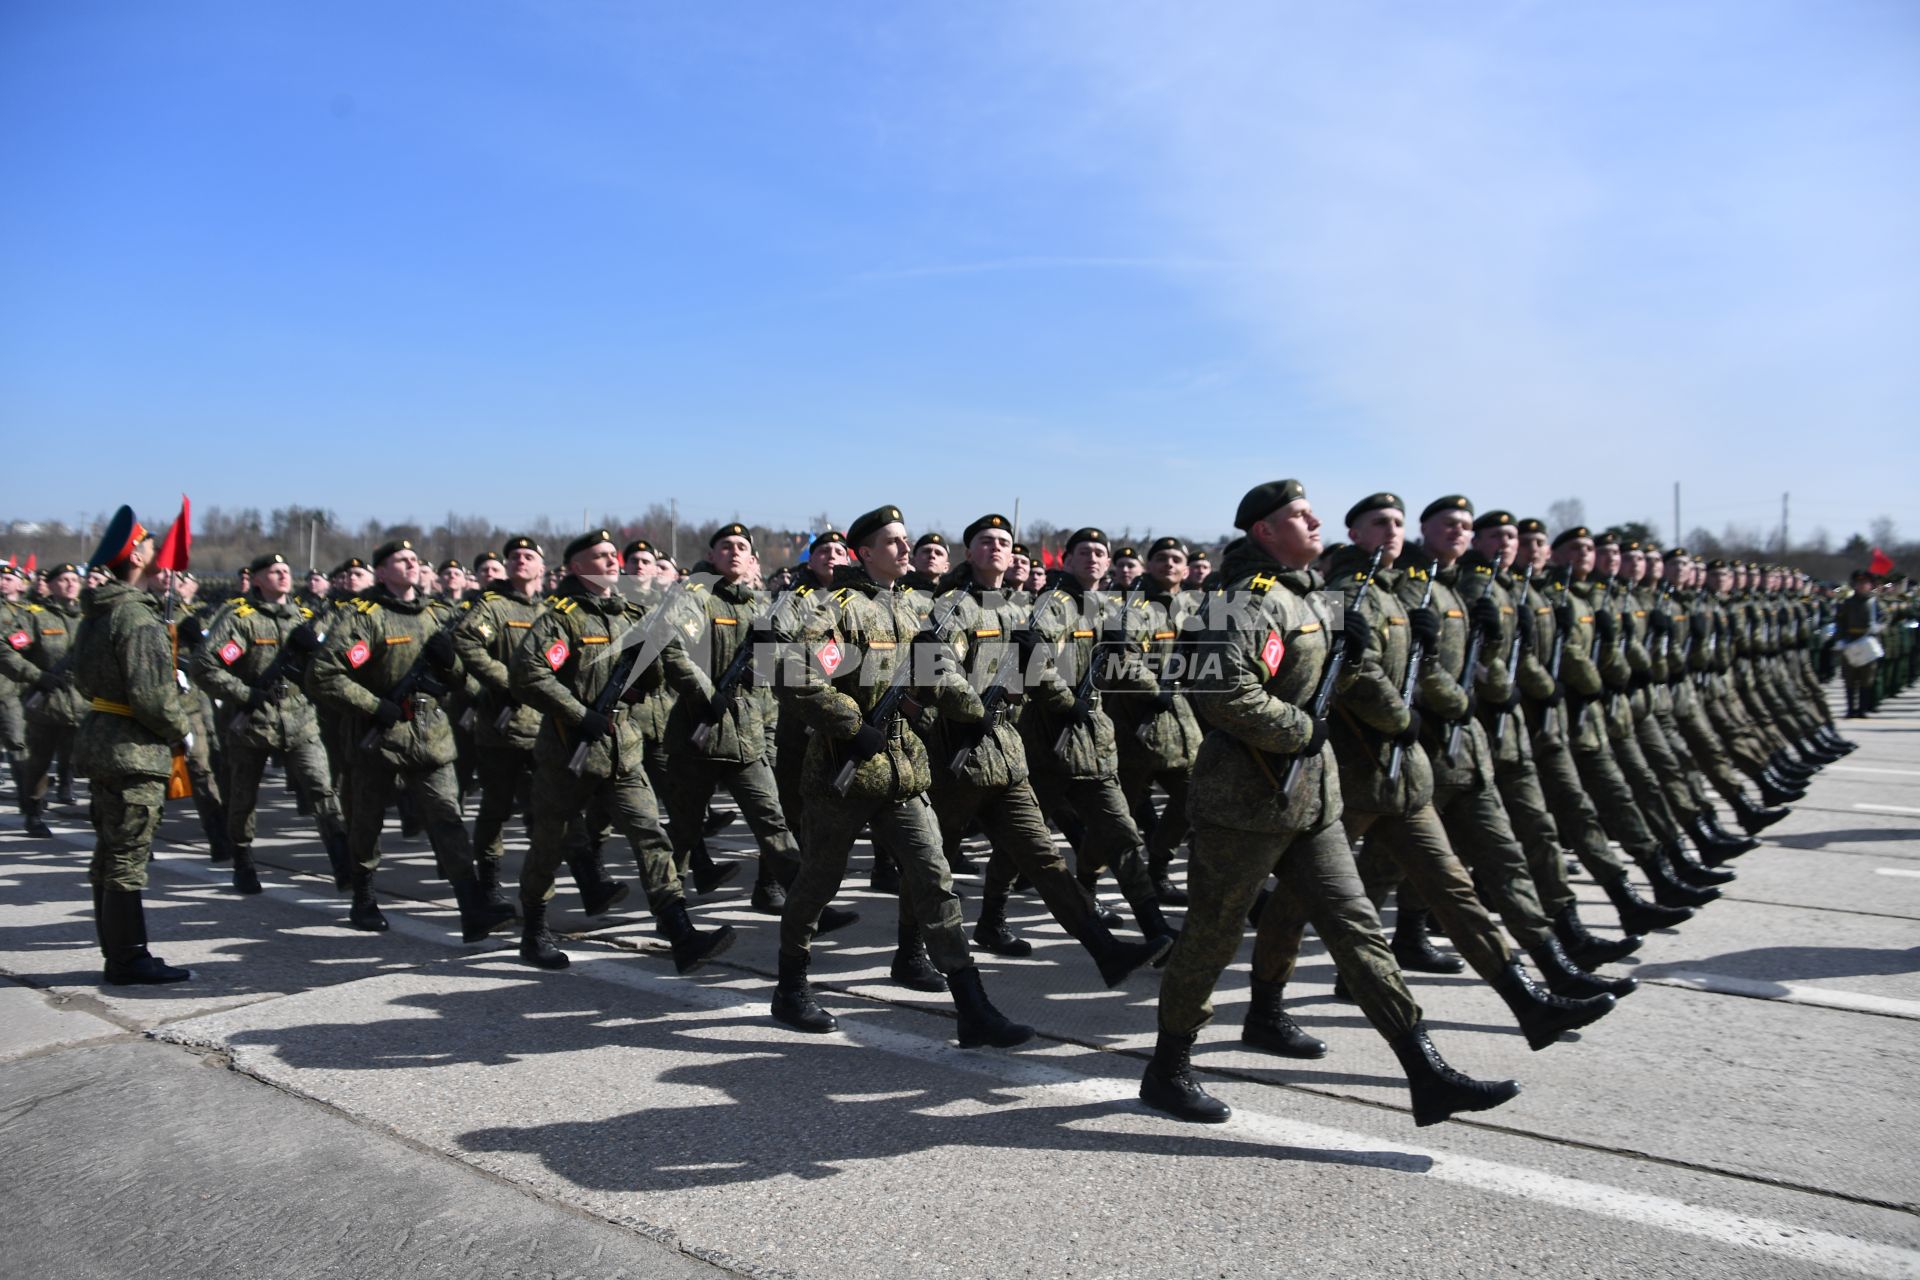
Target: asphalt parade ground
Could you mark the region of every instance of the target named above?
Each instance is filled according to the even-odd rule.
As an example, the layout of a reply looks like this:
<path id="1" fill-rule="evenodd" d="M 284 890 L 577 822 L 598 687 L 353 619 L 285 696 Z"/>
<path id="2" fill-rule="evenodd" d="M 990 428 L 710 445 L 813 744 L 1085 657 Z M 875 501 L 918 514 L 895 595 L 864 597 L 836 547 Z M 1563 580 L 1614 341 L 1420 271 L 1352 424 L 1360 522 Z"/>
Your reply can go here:
<path id="1" fill-rule="evenodd" d="M 1806 798 L 1743 859 L 1725 896 L 1615 969 L 1644 981 L 1614 1014 L 1567 1042 L 1531 1054 L 1492 991 L 1470 977 L 1410 977 L 1442 1052 L 1471 1075 L 1520 1079 L 1525 1092 L 1499 1111 L 1416 1130 L 1394 1058 L 1353 1007 L 1332 999 L 1332 964 L 1311 939 L 1290 1007 L 1330 1056 L 1296 1063 L 1241 1050 L 1248 941 L 1194 1057 L 1206 1086 L 1236 1108 L 1226 1126 L 1187 1126 L 1142 1109 L 1135 1090 L 1154 1035 L 1154 972 L 1110 992 L 1033 896 L 1015 897 L 1012 924 L 1037 947 L 1025 961 L 979 955 L 991 996 L 1040 1035 L 1015 1052 L 956 1049 L 948 997 L 907 992 L 888 981 L 895 906 L 868 888 L 863 846 L 840 901 L 864 918 L 817 943 L 812 975 L 843 1030 L 813 1038 L 770 1021 L 777 921 L 746 908 L 752 870 L 693 904 L 697 923 L 730 922 L 741 936 L 716 964 L 677 978 L 636 890 L 617 915 L 590 922 L 565 877 L 553 917 L 574 967 L 546 974 L 516 962 L 514 933 L 463 946 L 428 847 L 389 824 L 379 888 L 392 933 L 354 933 L 311 826 L 270 774 L 255 852 L 268 892 L 242 898 L 207 858 L 188 805 L 169 806 L 146 903 L 155 953 L 194 970 L 191 983 L 155 988 L 102 987 L 84 870 L 91 841 L 83 808 L 53 807 L 54 840 L 27 839 L 9 805 L 0 851 L 0 1274 L 11 1277 L 657 1277 L 723 1274 L 820 1277 L 1237 1276 L 1920 1277 L 1920 694 L 1910 692 L 1841 730 L 1862 748 L 1817 775 Z M 1598 887 L 1575 881 L 1595 932 L 1616 932 Z M 721 859 L 744 858 L 745 826 L 734 822 L 710 842 Z M 508 885 L 524 847 L 517 820 L 509 829 Z M 610 843 L 608 870 L 632 881 L 632 860 Z M 979 879 L 961 878 L 969 922 L 977 914 Z"/>

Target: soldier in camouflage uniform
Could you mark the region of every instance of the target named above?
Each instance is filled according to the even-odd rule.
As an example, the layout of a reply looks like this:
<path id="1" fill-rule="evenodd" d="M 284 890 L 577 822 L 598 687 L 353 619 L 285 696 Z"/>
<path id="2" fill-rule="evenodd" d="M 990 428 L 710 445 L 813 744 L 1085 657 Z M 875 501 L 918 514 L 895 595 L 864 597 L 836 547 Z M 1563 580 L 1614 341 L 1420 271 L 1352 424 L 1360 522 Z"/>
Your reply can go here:
<path id="1" fill-rule="evenodd" d="M 673 685 L 683 702 L 697 706 L 709 698 L 712 688 L 679 643 L 671 602 L 662 598 L 649 609 L 618 591 L 620 561 L 611 532 L 603 529 L 576 537 L 565 550 L 566 576 L 509 661 L 513 697 L 543 716 L 534 746 L 535 772 L 529 821 L 529 850 L 519 883 L 523 925 L 521 958 L 541 969 L 565 968 L 569 958 L 555 947 L 544 923 L 556 871 L 566 857 L 568 827 L 584 810 L 594 824 L 603 820 L 628 838 L 661 936 L 670 943 L 677 972 L 689 973 L 730 946 L 735 937 L 730 925 L 703 932 L 693 926 L 642 758 L 641 735 L 630 714 L 633 705 L 664 682 Z M 606 694 L 620 667 L 631 662 L 631 675 L 618 693 Z"/>
<path id="2" fill-rule="evenodd" d="M 383 931 L 389 926 L 374 897 L 373 880 L 380 862 L 379 840 L 387 808 L 402 782 L 415 800 L 441 875 L 452 884 L 459 905 L 463 940 L 477 942 L 514 919 L 511 909 L 490 904 L 475 874 L 473 850 L 460 810 L 453 769 L 454 739 L 445 706 L 447 691 L 460 680 L 459 657 L 448 625 L 455 610 L 422 594 L 416 585 L 419 558 L 405 539 L 386 542 L 372 557 L 378 585 L 356 598 L 349 613 L 344 611 L 310 664 L 309 687 L 321 703 L 345 714 L 350 748 L 348 826 L 352 898 L 350 925 L 364 931 Z"/>
<path id="3" fill-rule="evenodd" d="M 22 791 L 20 775 L 25 746 L 25 726 L 20 685 L 8 674 L 7 654 L 14 651 L 11 641 L 17 637 L 31 637 L 24 627 L 31 615 L 20 598 L 25 586 L 25 577 L 12 561 L 0 566 L 0 638 L 8 641 L 0 651 L 0 751 L 6 758 L 17 801 Z"/>
<path id="4" fill-rule="evenodd" d="M 270 755 L 281 756 L 290 781 L 306 799 L 314 814 L 338 889 L 350 884 L 351 868 L 344 822 L 331 782 L 314 710 L 301 685 L 309 660 L 326 639 L 315 625 L 313 611 L 292 600 L 291 571 L 281 553 L 267 553 L 251 561 L 249 594 L 215 613 L 192 661 L 192 677 L 199 686 L 220 700 L 228 717 L 228 831 L 233 847 L 233 885 L 244 894 L 262 891 L 252 856 L 258 788 Z"/>
<path id="5" fill-rule="evenodd" d="M 1419 744 L 1422 716 L 1411 706 L 1407 675 L 1417 645 L 1424 656 L 1437 644 L 1442 630 L 1437 612 L 1421 602 L 1431 579 L 1424 568 L 1397 566 L 1403 548 L 1405 513 L 1399 496 L 1383 491 L 1355 503 L 1346 516 L 1351 543 L 1327 559 L 1329 590 L 1339 590 L 1346 619 L 1368 626 L 1349 625 L 1345 664 L 1335 694 L 1329 737 L 1338 766 L 1346 836 L 1362 845 L 1357 865 L 1369 898 L 1377 905 L 1404 876 L 1392 952 L 1403 968 L 1456 973 L 1461 963 L 1433 952 L 1424 935 L 1429 906 L 1479 975 L 1503 998 L 1536 1051 L 1611 1011 L 1614 997 L 1591 988 L 1568 995 L 1542 990 L 1520 964 L 1476 895 L 1472 880 L 1452 849 L 1445 826 L 1433 807 L 1433 767 Z M 1284 987 L 1292 975 L 1308 916 L 1304 900 L 1289 895 L 1269 904 L 1254 957 L 1252 993 L 1242 1042 L 1289 1057 L 1315 1058 L 1325 1055 L 1326 1044 L 1305 1034 L 1282 1009 Z M 1535 959 L 1551 980 L 1564 984 L 1575 972 L 1563 957 L 1542 950 Z M 1409 889 L 1417 890 L 1422 906 L 1411 905 Z"/>
<path id="6" fill-rule="evenodd" d="M 911 694 L 917 705 L 966 723 L 982 720 L 985 707 L 937 637 L 923 628 L 901 582 L 909 567 L 910 544 L 899 508 L 886 505 L 864 514 L 848 527 L 848 542 L 860 566 L 811 611 L 784 663 L 780 684 L 783 712 L 799 714 L 813 729 L 802 770 L 809 801 L 801 871 L 790 888 L 781 924 L 778 983 L 770 1011 L 776 1020 L 806 1032 L 832 1032 L 838 1023 L 816 1002 L 806 976 L 818 919 L 841 885 L 852 844 L 869 825 L 899 859 L 903 892 L 932 961 L 945 976 L 959 1015 L 959 1043 L 1008 1047 L 1030 1040 L 1033 1028 L 1007 1020 L 990 1002 L 969 950 L 931 802 L 926 795 L 931 779 L 926 747 L 905 721 L 916 709 L 901 706 L 896 694 Z M 878 714 L 883 699 L 895 708 L 896 714 Z"/>
<path id="7" fill-rule="evenodd" d="M 141 581 L 154 553 L 153 540 L 124 505 L 112 520 L 93 560 L 109 577 L 87 593 L 85 619 L 73 650 L 73 687 L 88 708 L 76 738 L 76 765 L 90 780 L 90 817 L 97 840 L 89 871 L 105 981 L 116 986 L 173 983 L 190 977 L 189 970 L 169 965 L 149 952 L 143 904 L 152 840 L 160 822 L 174 754 L 184 750 L 190 733 L 164 624 L 152 598 L 141 589 Z"/>
<path id="8" fill-rule="evenodd" d="M 66 562 L 49 567 L 43 601 L 22 606 L 0 652 L 0 674 L 16 687 L 24 705 L 26 755 L 17 777 L 19 804 L 27 834 L 45 838 L 51 835 L 43 819 L 52 772 L 58 760 L 69 756 L 76 731 L 86 715 L 86 703 L 74 687 L 69 650 L 83 613 L 79 600 L 82 579 L 78 566 Z"/>
<path id="9" fill-rule="evenodd" d="M 1309 567 L 1321 550 L 1318 520 L 1298 480 L 1258 485 L 1241 500 L 1233 523 L 1247 535 L 1231 544 L 1221 560 L 1221 589 L 1209 596 L 1197 670 L 1189 685 L 1196 712 L 1209 729 L 1195 765 L 1188 809 L 1193 826 L 1187 920 L 1163 976 L 1159 1006 L 1159 1036 L 1139 1092 L 1145 1104 L 1185 1120 L 1218 1124 L 1231 1110 L 1203 1090 L 1190 1072 L 1190 1049 L 1212 1013 L 1211 992 L 1240 944 L 1248 909 L 1269 874 L 1281 879 L 1260 922 L 1263 935 L 1278 929 L 1289 899 L 1299 899 L 1371 1023 L 1389 1041 L 1408 1076 L 1417 1124 L 1432 1124 L 1459 1111 L 1495 1108 L 1518 1094 L 1515 1082 L 1476 1082 L 1450 1067 L 1430 1042 L 1419 1007 L 1403 983 L 1340 826 L 1341 788 L 1326 748 L 1329 726 L 1313 706 L 1336 625 L 1371 632 L 1364 615 L 1344 623 L 1323 596 L 1321 579 Z"/>
<path id="10" fill-rule="evenodd" d="M 934 716 L 923 736 L 931 766 L 931 798 L 940 827 L 949 835 L 978 822 L 993 847 L 974 944 L 999 956 L 1030 956 L 1032 945 L 1014 935 L 1004 917 L 1015 876 L 1027 875 L 1059 924 L 1088 950 L 1111 988 L 1137 967 L 1163 957 L 1171 945 L 1170 937 L 1120 944 L 1098 918 L 1089 897 L 1069 872 L 1028 783 L 1024 746 L 1014 719 L 1026 695 L 1021 655 L 1031 646 L 1025 634 L 1025 608 L 1010 602 L 1000 586 L 1011 563 L 1010 521 L 991 513 L 972 522 L 963 533 L 966 561 L 945 579 L 934 609 L 949 622 L 952 646 L 981 697 L 987 718 L 975 723 Z M 1051 684 L 1035 695 L 1071 701 L 1066 690 Z"/>

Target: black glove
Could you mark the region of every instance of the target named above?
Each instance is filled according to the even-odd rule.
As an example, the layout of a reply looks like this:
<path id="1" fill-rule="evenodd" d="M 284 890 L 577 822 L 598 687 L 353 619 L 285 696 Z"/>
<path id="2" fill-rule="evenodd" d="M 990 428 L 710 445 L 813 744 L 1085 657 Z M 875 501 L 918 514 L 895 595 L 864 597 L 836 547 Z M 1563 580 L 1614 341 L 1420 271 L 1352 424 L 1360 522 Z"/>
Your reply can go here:
<path id="1" fill-rule="evenodd" d="M 1312 721 L 1313 728 L 1308 742 L 1303 746 L 1298 754 L 1304 758 L 1310 758 L 1319 754 L 1327 740 L 1329 728 L 1328 720 L 1322 718 L 1317 718 Z"/>
<path id="2" fill-rule="evenodd" d="M 1363 660 L 1373 646 L 1374 639 L 1371 625 L 1359 609 L 1349 609 L 1345 611 L 1344 630 L 1344 640 L 1349 662 L 1357 663 Z"/>
<path id="3" fill-rule="evenodd" d="M 1574 623 L 1574 614 L 1571 604 L 1563 600 L 1553 607 L 1557 626 L 1561 633 L 1567 633 L 1572 630 Z"/>
<path id="4" fill-rule="evenodd" d="M 1161 687 L 1154 696 L 1152 706 L 1153 712 L 1157 715 L 1173 710 L 1175 695 L 1174 691 Z"/>
<path id="5" fill-rule="evenodd" d="M 1624 611 L 1619 616 L 1619 622 L 1620 634 L 1629 645 L 1635 641 L 1637 634 L 1637 628 L 1632 614 Z"/>
<path id="6" fill-rule="evenodd" d="M 316 651 L 324 645 L 324 637 L 310 624 L 302 624 L 291 631 L 286 638 L 286 644 L 298 652 L 309 653 Z"/>
<path id="7" fill-rule="evenodd" d="M 1482 596 L 1472 607 L 1470 613 L 1471 621 L 1481 632 L 1486 644 L 1496 644 L 1499 638 L 1500 618 L 1498 607 L 1490 596 Z"/>
<path id="8" fill-rule="evenodd" d="M 1655 611 L 1649 614 L 1648 623 L 1650 634 L 1656 637 L 1670 637 L 1673 629 L 1673 621 L 1671 616 L 1661 611 Z"/>
<path id="9" fill-rule="evenodd" d="M 1532 652 L 1536 646 L 1535 620 L 1529 612 L 1522 610 L 1516 613 L 1515 638 L 1521 652 Z"/>
<path id="10" fill-rule="evenodd" d="M 1704 612 L 1698 612 L 1691 615 L 1689 619 L 1689 626 L 1696 644 L 1704 644 L 1709 640 L 1711 633 L 1711 622 L 1709 616 Z"/>
<path id="11" fill-rule="evenodd" d="M 611 728 L 611 719 L 593 708 L 587 708 L 577 727 L 580 741 L 594 741 L 606 735 Z"/>
<path id="12" fill-rule="evenodd" d="M 1395 743 L 1405 749 L 1412 749 L 1417 743 L 1422 724 L 1422 718 L 1417 709 L 1408 706 L 1409 723 L 1407 727 L 1392 738 Z"/>
<path id="13" fill-rule="evenodd" d="M 1594 625 L 1596 633 L 1603 647 L 1610 645 L 1615 640 L 1616 630 L 1615 616 L 1610 611 L 1602 610 L 1597 610 L 1594 615 Z"/>
<path id="14" fill-rule="evenodd" d="M 444 672 L 452 670 L 457 661 L 457 653 L 451 632 L 442 628 L 430 636 L 424 644 L 423 651 L 428 663 L 438 670 Z"/>
<path id="15" fill-rule="evenodd" d="M 876 726 L 863 722 L 851 741 L 853 757 L 857 759 L 870 758 L 878 754 L 884 749 L 886 742 L 886 733 Z"/>
<path id="16" fill-rule="evenodd" d="M 1555 677 L 1555 684 L 1553 692 L 1546 701 L 1547 706 L 1557 705 L 1567 699 L 1568 692 L 1564 682 Z"/>
<path id="17" fill-rule="evenodd" d="M 403 717 L 404 709 L 400 704 L 384 698 L 378 702 L 373 714 L 373 719 L 376 727 L 381 730 L 389 729 Z"/>
<path id="18" fill-rule="evenodd" d="M 1431 653 L 1437 646 L 1441 631 L 1441 624 L 1438 614 L 1429 607 L 1417 607 L 1410 610 L 1408 615 L 1409 627 L 1415 643 Z"/>
<path id="19" fill-rule="evenodd" d="M 51 694 L 64 687 L 66 683 L 66 677 L 65 673 L 53 670 L 49 670 L 42 673 L 35 682 L 34 687 L 37 691 L 43 694 Z"/>
<path id="20" fill-rule="evenodd" d="M 277 679 L 266 685 L 250 689 L 246 704 L 249 711 L 257 711 L 270 704 L 278 703 L 281 699 L 282 683 Z"/>

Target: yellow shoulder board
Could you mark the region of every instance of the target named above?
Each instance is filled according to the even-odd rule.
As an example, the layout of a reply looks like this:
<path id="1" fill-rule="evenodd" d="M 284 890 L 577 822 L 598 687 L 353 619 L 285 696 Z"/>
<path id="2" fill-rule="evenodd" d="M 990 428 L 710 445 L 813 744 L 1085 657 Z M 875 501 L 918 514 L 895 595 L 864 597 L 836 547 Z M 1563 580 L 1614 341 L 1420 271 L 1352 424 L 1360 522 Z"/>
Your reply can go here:
<path id="1" fill-rule="evenodd" d="M 577 600 L 570 597 L 556 597 L 551 600 L 552 607 L 564 614 L 569 614 L 574 611 L 577 606 Z"/>

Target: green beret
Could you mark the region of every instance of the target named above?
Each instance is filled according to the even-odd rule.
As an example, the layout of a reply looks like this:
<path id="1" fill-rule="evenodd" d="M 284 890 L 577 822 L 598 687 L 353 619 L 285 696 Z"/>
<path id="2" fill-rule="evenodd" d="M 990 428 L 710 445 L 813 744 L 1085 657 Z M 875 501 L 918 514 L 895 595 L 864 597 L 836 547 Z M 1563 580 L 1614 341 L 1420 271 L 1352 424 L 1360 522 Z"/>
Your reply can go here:
<path id="1" fill-rule="evenodd" d="M 1419 518 L 1422 523 L 1438 514 L 1450 511 L 1463 511 L 1470 516 L 1474 514 L 1474 508 L 1469 499 L 1462 495 L 1454 494 L 1437 498 L 1423 509 Z"/>
<path id="2" fill-rule="evenodd" d="M 1404 515 L 1405 509 L 1403 501 L 1395 494 L 1388 492 L 1379 492 L 1362 499 L 1351 507 L 1345 515 L 1345 524 L 1352 528 L 1361 517 L 1375 510 L 1389 509 L 1400 510 Z"/>
<path id="3" fill-rule="evenodd" d="M 1568 542 L 1578 539 L 1591 539 L 1593 535 L 1587 526 L 1573 526 L 1560 532 L 1552 540 L 1551 547 L 1556 550 Z"/>
<path id="4" fill-rule="evenodd" d="M 256 556 L 247 566 L 249 574 L 258 573 L 274 565 L 288 563 L 284 555 L 278 552 L 269 552 Z"/>
<path id="5" fill-rule="evenodd" d="M 439 564 L 436 571 L 443 573 L 450 569 L 460 569 L 464 571 L 464 565 L 455 558 L 448 558 Z"/>
<path id="6" fill-rule="evenodd" d="M 1164 551 L 1173 550 L 1186 554 L 1186 546 L 1179 538 L 1169 536 L 1160 538 L 1151 544 L 1148 553 L 1149 558 L 1157 555 Z"/>
<path id="7" fill-rule="evenodd" d="M 1675 547 L 1665 550 L 1662 558 L 1667 560 L 1688 558 L 1689 554 L 1683 547 Z"/>
<path id="8" fill-rule="evenodd" d="M 1596 548 L 1605 546 L 1610 547 L 1619 547 L 1623 544 L 1617 531 L 1608 529 L 1593 537 Z"/>
<path id="9" fill-rule="evenodd" d="M 581 534 L 568 543 L 564 551 L 563 560 L 569 561 L 578 554 L 602 543 L 615 544 L 615 539 L 609 529 L 599 529 Z"/>
<path id="10" fill-rule="evenodd" d="M 817 535 L 809 545 L 809 556 L 816 550 L 825 545 L 837 544 L 845 546 L 846 542 L 846 535 L 840 531 L 829 529 Z"/>
<path id="11" fill-rule="evenodd" d="M 74 562 L 63 562 L 48 567 L 41 571 L 49 582 L 63 574 L 73 574 L 77 576 L 83 576 L 80 569 Z M 183 570 L 181 576 L 186 576 Z"/>
<path id="12" fill-rule="evenodd" d="M 1475 521 L 1472 527 L 1475 533 L 1507 526 L 1518 526 L 1518 522 L 1511 512 L 1501 509 L 1493 509 L 1479 516 Z"/>
<path id="13" fill-rule="evenodd" d="M 898 506 L 886 505 L 874 509 L 862 515 L 850 524 L 846 534 L 850 545 L 856 547 L 863 545 L 874 534 L 891 523 L 904 523 L 904 519 Z"/>
<path id="14" fill-rule="evenodd" d="M 654 549 L 651 543 L 643 539 L 636 539 L 627 544 L 622 553 L 622 559 L 630 558 L 638 552 L 645 552 L 652 553 Z"/>
<path id="15" fill-rule="evenodd" d="M 1013 544 L 1012 551 L 1013 555 L 1031 557 L 1028 548 L 1023 544 L 1017 542 Z"/>
<path id="16" fill-rule="evenodd" d="M 1128 558 L 1138 560 L 1140 556 L 1136 548 L 1131 545 L 1124 545 L 1115 549 L 1113 555 L 1114 559 Z"/>
<path id="17" fill-rule="evenodd" d="M 525 535 L 521 535 L 508 539 L 504 545 L 502 555 L 509 555 L 518 550 L 529 550 L 539 555 L 544 559 L 545 555 L 543 547 L 534 539 Z"/>
<path id="18" fill-rule="evenodd" d="M 1248 491 L 1237 506 L 1233 526 L 1243 531 L 1249 530 L 1252 525 L 1281 507 L 1306 496 L 1304 486 L 1294 478 L 1267 482 Z"/>
<path id="19" fill-rule="evenodd" d="M 709 548 L 714 547 L 721 539 L 731 536 L 737 536 L 747 541 L 750 547 L 752 543 L 752 537 L 747 527 L 737 521 L 722 526 L 713 533 L 709 540 Z"/>
<path id="20" fill-rule="evenodd" d="M 1089 526 L 1077 529 L 1068 536 L 1064 548 L 1064 553 L 1071 553 L 1077 545 L 1087 542 L 1094 542 L 1106 547 L 1110 547 L 1110 540 L 1104 532 L 1096 527 Z"/>
<path id="21" fill-rule="evenodd" d="M 388 559 L 402 551 L 409 551 L 413 549 L 409 539 L 395 539 L 382 544 L 373 552 L 372 563 L 376 567 L 382 564 Z"/>
<path id="22" fill-rule="evenodd" d="M 1717 558 L 1708 561 L 1705 567 L 1710 570 L 1725 570 L 1731 567 L 1730 562 L 1722 558 Z"/>
<path id="23" fill-rule="evenodd" d="M 1545 534 L 1547 531 L 1544 522 L 1537 518 L 1530 517 L 1517 520 L 1516 525 L 1518 532 L 1524 535 L 1535 533 Z"/>
<path id="24" fill-rule="evenodd" d="M 934 545 L 943 547 L 947 546 L 947 542 L 943 535 L 937 532 L 927 532 L 920 536 L 914 544 L 913 550 L 917 551 L 925 546 Z"/>
<path id="25" fill-rule="evenodd" d="M 370 568 L 367 562 L 357 557 L 349 557 L 334 569 L 329 577 L 341 575 L 357 569 L 365 570 Z"/>
<path id="26" fill-rule="evenodd" d="M 963 544 L 970 544 L 974 536 L 981 532 L 989 530 L 997 530 L 1011 534 L 1011 524 L 1004 516 L 997 514 L 987 514 L 975 520 L 964 528 L 962 540 Z"/>
<path id="27" fill-rule="evenodd" d="M 473 566 L 476 570 L 481 566 L 488 563 L 502 563 L 502 556 L 490 550 L 484 550 L 474 558 Z"/>

